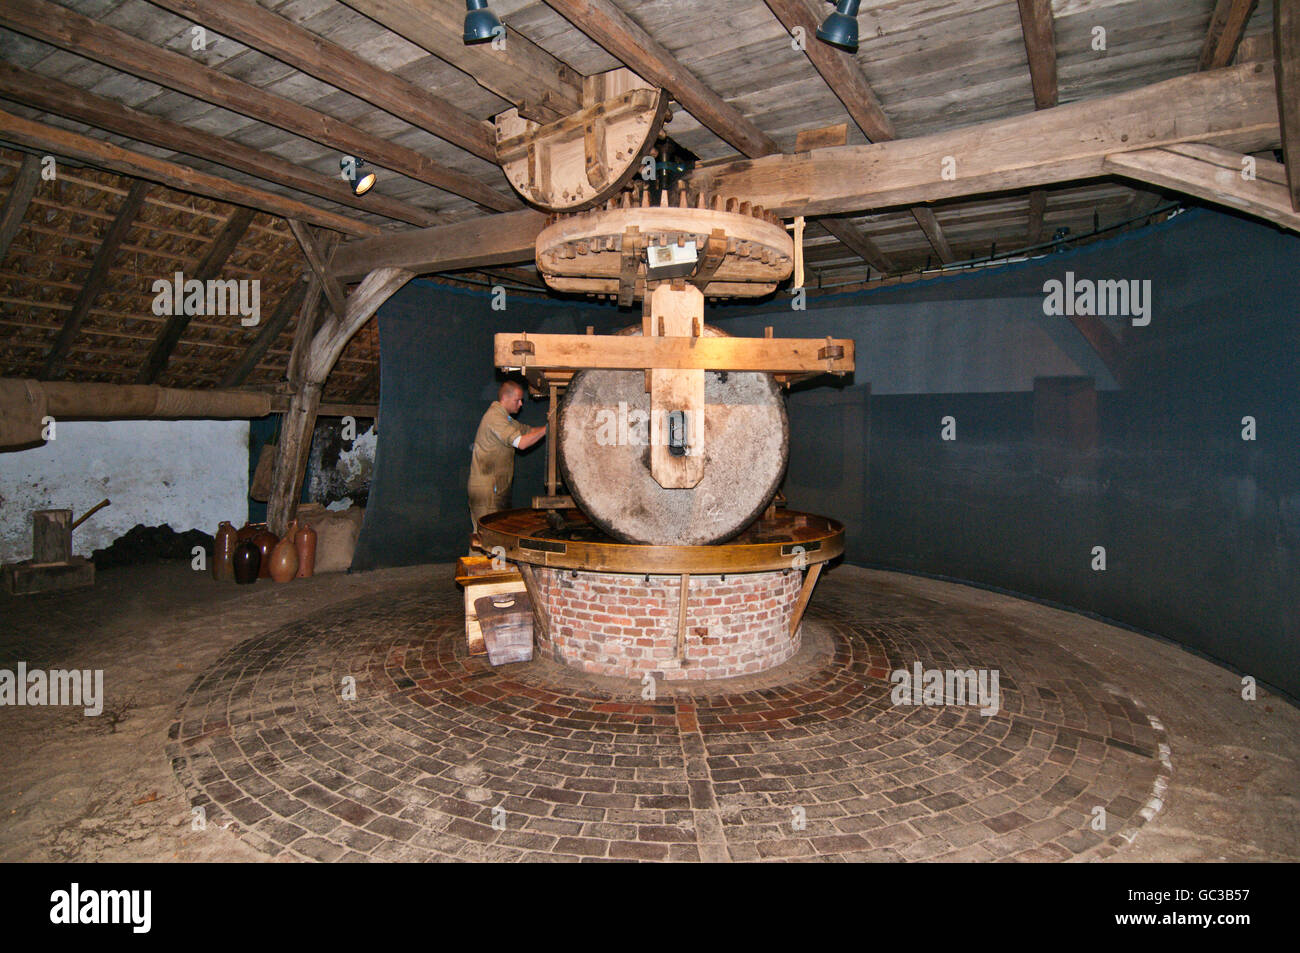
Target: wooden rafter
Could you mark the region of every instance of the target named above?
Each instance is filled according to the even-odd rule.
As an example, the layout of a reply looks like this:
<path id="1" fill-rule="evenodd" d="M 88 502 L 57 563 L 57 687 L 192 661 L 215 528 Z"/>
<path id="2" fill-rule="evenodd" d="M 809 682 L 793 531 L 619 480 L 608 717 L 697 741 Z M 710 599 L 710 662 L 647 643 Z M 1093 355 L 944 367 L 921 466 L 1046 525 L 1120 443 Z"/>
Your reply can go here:
<path id="1" fill-rule="evenodd" d="M 1277 99 L 1281 131 L 1281 143 L 1285 160 L 1285 166 L 1292 210 L 1300 212 L 1300 2 L 1296 0 L 1274 0 L 1274 51 Z"/>
<path id="2" fill-rule="evenodd" d="M 99 140 L 42 124 L 0 110 L 0 137 L 25 146 L 79 161 L 133 178 L 141 178 L 183 191 L 212 198 L 222 202 L 256 208 L 278 216 L 302 219 L 315 225 L 353 235 L 379 235 L 382 229 L 277 194 L 198 171 L 176 163 L 158 159 Z"/>
<path id="3" fill-rule="evenodd" d="M 466 174 L 446 168 L 413 150 L 361 132 L 349 124 L 288 99 L 249 85 L 183 55 L 155 45 L 46 0 L 6 0 L 0 7 L 0 25 L 111 67 L 343 151 L 360 156 L 380 166 L 466 198 L 492 210 L 510 210 L 522 205 L 516 198 L 502 194 Z"/>
<path id="4" fill-rule="evenodd" d="M 1198 69 L 1205 70 L 1222 68 L 1232 63 L 1246 26 L 1257 4 L 1257 0 L 1217 0 L 1198 62 Z"/>
<path id="5" fill-rule="evenodd" d="M 1058 102 L 1057 58 L 1051 0 L 1018 0 L 1019 10 L 1036 109 L 1044 109 L 1056 106 Z"/>
<path id="6" fill-rule="evenodd" d="M 447 219 L 427 210 L 375 193 L 358 198 L 341 178 L 315 173 L 271 153 L 259 151 L 235 141 L 138 111 L 109 99 L 101 97 L 51 77 L 41 75 L 0 62 L 0 95 L 39 109 L 156 146 L 199 157 L 290 188 L 419 227 L 443 223 Z"/>
<path id="7" fill-rule="evenodd" d="M 242 238 L 252 220 L 253 211 L 245 208 L 236 208 L 214 239 L 195 273 L 187 278 L 205 282 L 215 278 Z M 136 379 L 137 384 L 153 384 L 157 380 L 188 326 L 192 316 L 181 309 L 180 313 L 172 314 L 161 329 L 149 354 Z"/>
<path id="8" fill-rule="evenodd" d="M 342 0 L 346 5 L 448 63 L 463 70 L 479 84 L 519 108 L 521 116 L 540 122 L 549 122 L 582 109 L 581 79 L 573 70 L 517 32 L 509 32 L 504 49 L 494 49 L 491 44 L 465 44 L 462 39 L 465 4 L 444 1 L 412 3 L 407 0 Z"/>
<path id="9" fill-rule="evenodd" d="M 42 379 L 53 379 L 62 375 L 64 362 L 85 318 L 104 287 L 114 260 L 133 225 L 150 187 L 149 183 L 137 180 L 131 186 L 96 252 L 94 260 L 71 311 L 65 319 L 59 334 L 46 359 L 41 375 Z"/>
<path id="10" fill-rule="evenodd" d="M 846 220 L 829 217 L 823 217 L 816 220 L 825 230 L 851 251 L 877 270 L 883 273 L 888 273 L 894 270 L 894 264 L 875 243 Z"/>
<path id="11" fill-rule="evenodd" d="M 248 0 L 150 0 L 155 4 L 239 41 L 324 82 L 347 91 L 381 109 L 488 161 L 495 162 L 495 133 L 491 123 L 476 119 L 425 89 L 384 70 L 348 50 Z"/>
<path id="12" fill-rule="evenodd" d="M 290 319 L 302 304 L 308 288 L 304 281 L 295 281 L 279 300 L 270 318 L 261 325 L 255 338 L 244 351 L 240 358 L 227 372 L 220 383 L 219 387 L 237 387 L 243 384 L 265 355 L 270 347 L 284 330 Z"/>
<path id="13" fill-rule="evenodd" d="M 41 164 L 39 157 L 30 154 L 24 156 L 21 164 L 15 174 L 3 211 L 0 215 L 0 260 L 3 260 L 13 239 L 17 234 L 26 215 L 40 178 Z"/>
<path id="14" fill-rule="evenodd" d="M 1022 30 L 1036 109 L 1055 108 L 1059 99 L 1054 23 L 1050 0 L 1018 0 Z M 1045 190 L 1037 189 L 1030 193 L 1027 245 L 1041 243 L 1047 196 Z"/>

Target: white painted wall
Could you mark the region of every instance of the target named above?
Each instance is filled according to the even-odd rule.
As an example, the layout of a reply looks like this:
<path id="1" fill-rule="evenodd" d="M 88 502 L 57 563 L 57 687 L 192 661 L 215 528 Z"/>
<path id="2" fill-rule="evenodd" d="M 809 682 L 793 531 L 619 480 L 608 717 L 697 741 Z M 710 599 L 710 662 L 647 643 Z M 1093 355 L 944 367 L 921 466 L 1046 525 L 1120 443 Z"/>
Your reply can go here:
<path id="1" fill-rule="evenodd" d="M 149 526 L 169 525 L 178 533 L 196 528 L 213 535 L 222 519 L 240 527 L 248 516 L 248 422 L 203 420 L 147 421 L 58 421 L 55 439 L 38 448 L 0 453 L 0 563 L 31 558 L 31 512 L 40 509 L 73 509 L 75 518 L 106 497 L 113 503 L 95 514 L 73 533 L 73 553 L 87 555 L 108 545 L 138 524 Z"/>

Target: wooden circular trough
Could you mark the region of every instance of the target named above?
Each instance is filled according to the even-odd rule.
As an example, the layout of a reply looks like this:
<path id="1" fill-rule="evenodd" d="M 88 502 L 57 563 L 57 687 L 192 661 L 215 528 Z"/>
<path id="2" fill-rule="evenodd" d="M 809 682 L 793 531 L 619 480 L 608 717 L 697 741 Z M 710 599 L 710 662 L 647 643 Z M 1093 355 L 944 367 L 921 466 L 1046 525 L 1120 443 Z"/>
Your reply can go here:
<path id="1" fill-rule="evenodd" d="M 709 545 L 652 545 L 620 542 L 603 533 L 578 509 L 552 510 L 517 509 L 488 514 L 480 522 L 480 537 L 484 550 L 504 547 L 506 560 L 537 566 L 603 572 L 677 574 L 717 574 L 811 568 L 843 553 L 845 527 L 835 519 L 778 508 L 772 517 L 757 520 L 729 542 Z"/>

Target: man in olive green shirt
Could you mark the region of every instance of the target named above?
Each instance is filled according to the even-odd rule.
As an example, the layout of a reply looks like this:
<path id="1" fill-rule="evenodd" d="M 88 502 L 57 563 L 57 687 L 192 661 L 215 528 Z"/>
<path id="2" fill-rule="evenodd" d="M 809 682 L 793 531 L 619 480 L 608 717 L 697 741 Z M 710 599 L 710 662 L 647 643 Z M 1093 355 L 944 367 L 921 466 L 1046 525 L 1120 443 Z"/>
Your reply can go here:
<path id="1" fill-rule="evenodd" d="M 528 449 L 546 436 L 546 427 L 530 427 L 513 419 L 523 404 L 524 387 L 516 381 L 506 380 L 500 387 L 497 400 L 492 403 L 481 419 L 474 442 L 467 490 L 474 533 L 478 531 L 479 520 L 485 514 L 508 508 L 513 477 L 515 451 Z"/>

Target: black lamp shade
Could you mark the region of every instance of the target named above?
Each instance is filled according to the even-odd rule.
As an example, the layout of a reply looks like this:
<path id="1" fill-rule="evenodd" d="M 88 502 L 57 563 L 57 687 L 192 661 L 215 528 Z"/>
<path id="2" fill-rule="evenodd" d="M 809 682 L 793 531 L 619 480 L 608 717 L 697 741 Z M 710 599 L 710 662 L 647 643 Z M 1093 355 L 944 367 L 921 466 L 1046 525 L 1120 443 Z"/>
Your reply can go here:
<path id="1" fill-rule="evenodd" d="M 368 172 L 357 178 L 352 184 L 352 189 L 355 195 L 360 196 L 366 193 L 372 188 L 376 181 L 376 175 L 372 172 Z"/>
<path id="2" fill-rule="evenodd" d="M 856 53 L 858 46 L 858 24 L 856 18 L 861 0 L 839 0 L 836 5 L 836 10 L 826 17 L 816 33 L 818 39 Z"/>
<path id="3" fill-rule="evenodd" d="M 464 23 L 464 34 L 463 39 L 466 44 L 477 43 L 491 40 L 496 30 L 502 27 L 496 15 L 489 10 L 487 0 L 466 0 L 467 12 Z"/>

